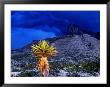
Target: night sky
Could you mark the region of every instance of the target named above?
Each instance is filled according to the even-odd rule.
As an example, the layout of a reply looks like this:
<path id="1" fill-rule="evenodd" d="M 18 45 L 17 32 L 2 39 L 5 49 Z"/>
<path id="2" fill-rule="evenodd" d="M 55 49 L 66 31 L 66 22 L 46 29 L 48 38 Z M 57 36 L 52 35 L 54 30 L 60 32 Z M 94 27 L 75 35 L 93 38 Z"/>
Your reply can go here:
<path id="1" fill-rule="evenodd" d="M 64 32 L 66 31 L 68 24 L 75 24 L 79 26 L 81 28 L 79 29 L 84 29 L 88 30 L 92 32 L 100 32 L 100 12 L 98 11 L 12 11 L 11 14 L 11 49 L 15 49 L 20 48 L 30 43 L 34 40 L 38 40 L 48 38 L 50 38 L 63 35 L 65 34 Z"/>

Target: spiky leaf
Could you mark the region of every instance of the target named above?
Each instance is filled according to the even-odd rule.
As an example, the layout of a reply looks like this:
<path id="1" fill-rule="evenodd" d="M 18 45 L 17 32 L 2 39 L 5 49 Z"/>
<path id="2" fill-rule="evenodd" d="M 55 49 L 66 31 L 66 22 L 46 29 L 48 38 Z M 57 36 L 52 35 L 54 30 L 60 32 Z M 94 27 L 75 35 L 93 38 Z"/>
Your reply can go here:
<path id="1" fill-rule="evenodd" d="M 55 47 L 51 46 L 49 46 L 48 42 L 44 40 L 41 41 L 37 44 L 39 45 L 34 45 L 30 46 L 32 47 L 32 50 L 33 54 L 37 55 L 38 57 L 42 57 L 42 56 L 46 57 L 50 56 L 54 56 L 56 53 L 57 52 Z"/>

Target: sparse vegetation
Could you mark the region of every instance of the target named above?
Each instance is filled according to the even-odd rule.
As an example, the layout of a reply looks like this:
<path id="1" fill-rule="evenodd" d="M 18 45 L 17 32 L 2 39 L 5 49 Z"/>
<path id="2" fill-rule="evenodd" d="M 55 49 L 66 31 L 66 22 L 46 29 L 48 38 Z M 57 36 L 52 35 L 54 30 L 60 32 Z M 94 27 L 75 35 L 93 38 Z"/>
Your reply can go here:
<path id="1" fill-rule="evenodd" d="M 33 77 L 32 72 L 30 72 L 24 71 L 26 72 L 23 72 L 19 75 L 22 77 L 32 77 L 32 75 Z"/>
<path id="2" fill-rule="evenodd" d="M 68 36 L 68 37 L 65 36 L 64 38 L 60 39 L 55 39 L 49 40 L 51 39 L 45 40 L 49 42 L 47 46 L 46 43 L 46 42 L 41 44 L 42 41 L 38 42 L 32 43 L 23 48 L 22 50 L 26 50 L 21 52 L 17 51 L 14 51 L 14 54 L 12 51 L 11 59 L 12 57 L 11 64 L 12 73 L 11 76 L 14 77 L 18 76 L 21 77 L 21 76 L 28 77 L 37 77 L 41 76 L 41 72 L 38 69 L 39 62 L 42 60 L 39 60 L 43 57 L 46 57 L 47 66 L 50 66 L 46 69 L 49 69 L 49 75 L 47 76 L 52 77 L 63 76 L 58 73 L 62 73 L 59 71 L 64 71 L 64 73 L 67 72 L 67 75 L 65 76 L 72 77 L 80 77 L 85 76 L 83 77 L 90 76 L 99 76 L 100 72 L 100 41 L 94 38 L 89 35 L 82 35 L 84 36 L 83 38 L 85 40 L 82 40 L 82 38 L 80 36 L 77 35 L 73 37 Z M 51 51 L 41 50 L 42 49 L 46 49 L 51 46 L 52 45 L 56 47 L 53 51 L 57 50 L 58 52 L 56 56 L 52 55 L 52 56 L 50 55 Z M 31 46 L 35 47 L 34 48 L 34 50 L 33 50 Z M 91 46 L 92 46 L 94 47 L 91 48 Z M 88 47 L 89 45 L 90 47 Z M 33 52 L 33 56 L 32 54 Z M 36 65 L 37 63 L 37 67 Z M 92 44 L 89 44 L 90 43 Z M 41 46 L 42 45 L 44 46 Z M 46 52 L 48 53 L 45 53 Z M 51 56 L 48 56 L 49 55 Z M 17 74 L 18 73 L 20 74 Z"/>

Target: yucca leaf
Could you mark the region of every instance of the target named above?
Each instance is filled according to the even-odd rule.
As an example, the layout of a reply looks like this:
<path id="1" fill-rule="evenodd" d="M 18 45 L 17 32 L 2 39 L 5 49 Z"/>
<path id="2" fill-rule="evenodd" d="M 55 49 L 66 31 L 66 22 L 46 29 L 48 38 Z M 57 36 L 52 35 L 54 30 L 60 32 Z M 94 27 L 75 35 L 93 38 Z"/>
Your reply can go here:
<path id="1" fill-rule="evenodd" d="M 32 52 L 38 56 L 40 57 L 43 56 L 47 57 L 50 56 L 54 56 L 56 53 L 56 48 L 53 46 L 49 46 L 48 42 L 44 40 L 41 41 L 37 44 L 39 45 L 34 45 L 30 46 L 32 47 Z"/>

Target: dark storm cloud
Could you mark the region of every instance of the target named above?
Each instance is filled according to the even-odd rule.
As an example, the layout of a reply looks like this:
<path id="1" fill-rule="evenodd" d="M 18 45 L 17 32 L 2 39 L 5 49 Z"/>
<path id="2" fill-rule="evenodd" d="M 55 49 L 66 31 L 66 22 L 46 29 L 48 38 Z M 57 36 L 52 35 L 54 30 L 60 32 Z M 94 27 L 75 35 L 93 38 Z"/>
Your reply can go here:
<path id="1" fill-rule="evenodd" d="M 100 12 L 98 11 L 12 11 L 11 14 L 11 33 L 12 45 L 11 43 L 13 49 L 21 47 L 25 45 L 33 40 L 43 39 L 58 36 L 64 34 L 65 30 L 66 31 L 68 24 L 72 24 L 71 23 L 78 25 L 81 29 L 87 29 L 91 31 L 98 32 L 100 31 Z"/>

